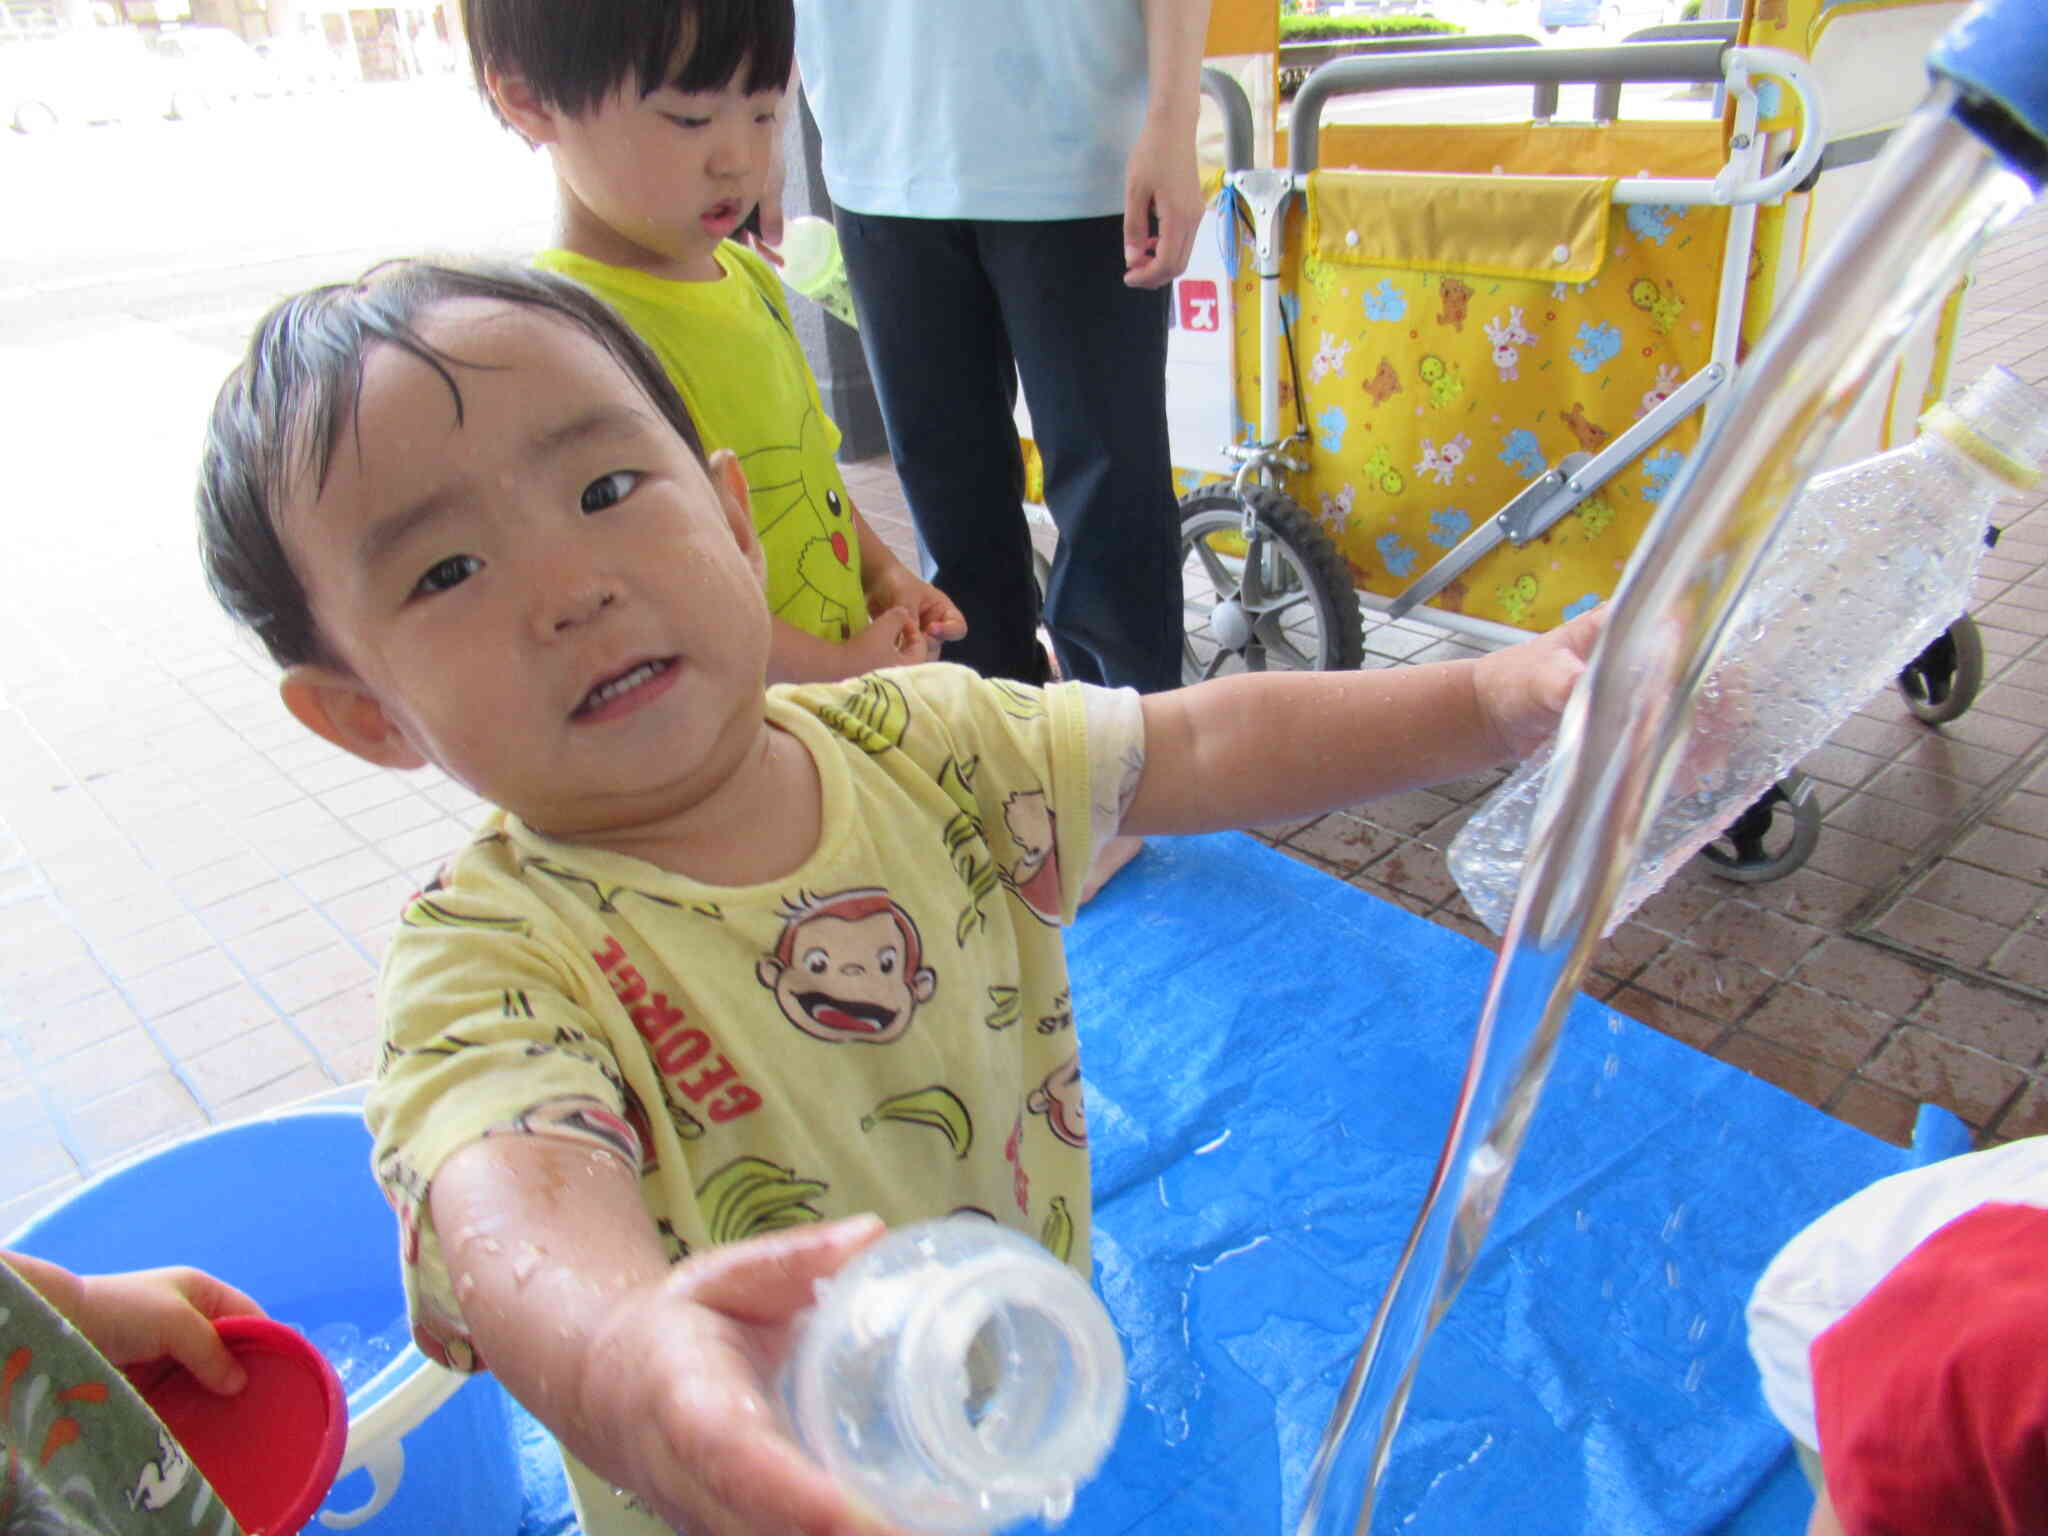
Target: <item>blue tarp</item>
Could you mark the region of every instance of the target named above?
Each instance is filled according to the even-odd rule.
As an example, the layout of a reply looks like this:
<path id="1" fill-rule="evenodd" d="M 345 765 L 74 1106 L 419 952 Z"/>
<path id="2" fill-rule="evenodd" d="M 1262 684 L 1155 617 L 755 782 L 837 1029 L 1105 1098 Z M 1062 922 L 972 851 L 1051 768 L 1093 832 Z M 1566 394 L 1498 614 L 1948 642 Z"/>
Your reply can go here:
<path id="1" fill-rule="evenodd" d="M 1120 1442 L 1064 1529 L 1077 1535 L 1291 1532 L 1316 1444 L 1428 1185 L 1460 1079 L 1492 956 L 1476 943 L 1235 835 L 1158 840 L 1085 911 L 1069 942 L 1095 1170 L 1095 1277 L 1127 1348 L 1132 1388 Z M 1427 1350 L 1381 1494 L 1375 1530 L 1408 1533 L 1794 1533 L 1809 1505 L 1783 1435 L 1762 1405 L 1743 1339 L 1742 1302 L 1765 1261 L 1804 1223 L 1853 1191 L 1918 1159 L 1583 997 L 1572 1010 L 1547 1090 L 1480 1260 Z M 558 1490 L 536 1471 L 527 1536 L 562 1527 Z"/>

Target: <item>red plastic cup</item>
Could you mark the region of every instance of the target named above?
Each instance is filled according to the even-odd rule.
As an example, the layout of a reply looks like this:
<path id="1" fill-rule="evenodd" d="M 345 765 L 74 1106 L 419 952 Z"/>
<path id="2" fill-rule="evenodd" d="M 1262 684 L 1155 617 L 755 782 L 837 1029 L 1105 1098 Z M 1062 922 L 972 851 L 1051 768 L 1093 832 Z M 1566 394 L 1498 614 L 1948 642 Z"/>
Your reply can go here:
<path id="1" fill-rule="evenodd" d="M 249 1375 L 244 1389 L 231 1397 L 215 1393 L 173 1360 L 129 1371 L 136 1388 L 249 1536 L 289 1536 L 309 1523 L 334 1483 L 346 1442 L 348 1418 L 345 1396 L 336 1373 L 319 1350 L 293 1329 L 267 1318 L 242 1316 L 216 1320 L 217 1333 Z"/>

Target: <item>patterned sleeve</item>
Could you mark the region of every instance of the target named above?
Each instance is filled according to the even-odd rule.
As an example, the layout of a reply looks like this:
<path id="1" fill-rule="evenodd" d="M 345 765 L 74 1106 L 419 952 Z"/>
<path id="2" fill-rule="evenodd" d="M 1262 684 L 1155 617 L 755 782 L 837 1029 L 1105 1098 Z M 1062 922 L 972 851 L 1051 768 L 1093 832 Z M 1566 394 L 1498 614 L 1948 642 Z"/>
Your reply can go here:
<path id="1" fill-rule="evenodd" d="M 1040 689 L 1005 679 L 987 679 L 958 664 L 939 662 L 885 670 L 840 682 L 777 688 L 770 695 L 809 711 L 827 727 L 885 763 L 901 757 L 938 786 L 958 809 L 945 828 L 946 843 L 965 878 L 999 879 L 1048 924 L 1072 920 L 1097 847 L 1115 834 L 1136 787 L 1144 759 L 1143 711 L 1137 693 L 1063 682 Z"/>
<path id="2" fill-rule="evenodd" d="M 1058 683 L 1039 689 L 1000 679 L 982 679 L 966 669 L 944 663 L 902 670 L 898 675 L 943 718 L 943 732 L 956 759 L 970 773 L 985 804 L 982 821 L 1002 869 L 1013 870 L 1050 836 L 1061 922 L 1072 922 L 1096 850 L 1115 833 L 1137 784 L 1145 753 L 1141 700 L 1133 690 L 1111 690 L 1078 683 Z"/>
<path id="3" fill-rule="evenodd" d="M 1141 696 L 1132 688 L 1113 689 L 1079 683 L 1086 735 L 1090 790 L 1089 799 L 1091 842 L 1097 849 L 1116 836 L 1140 781 L 1145 759 L 1145 740 Z"/>
<path id="4" fill-rule="evenodd" d="M 379 1074 L 366 1103 L 366 1118 L 375 1140 L 375 1171 L 399 1220 L 405 1284 L 416 1343 L 434 1359 L 462 1371 L 482 1368 L 461 1316 L 431 1219 L 427 1197 L 435 1174 L 453 1152 L 488 1135 L 535 1134 L 574 1139 L 612 1153 L 637 1174 L 643 1148 L 629 1122 L 624 1084 L 609 1048 L 580 1001 L 588 992 L 567 954 L 535 938 L 535 919 L 497 910 L 471 894 L 432 892 L 410 905 L 386 961 L 381 989 L 384 1039 Z"/>

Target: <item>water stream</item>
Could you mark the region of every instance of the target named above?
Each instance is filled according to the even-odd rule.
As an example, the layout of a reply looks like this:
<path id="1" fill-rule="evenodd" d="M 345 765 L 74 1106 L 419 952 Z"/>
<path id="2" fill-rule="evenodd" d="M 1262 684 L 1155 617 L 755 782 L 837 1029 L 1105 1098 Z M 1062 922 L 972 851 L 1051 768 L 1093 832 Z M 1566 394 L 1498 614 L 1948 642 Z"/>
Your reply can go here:
<path id="1" fill-rule="evenodd" d="M 1429 1333 L 1453 1300 L 1484 1240 L 1553 1061 L 1566 1009 L 1685 745 L 1692 706 L 1742 594 L 1761 565 L 1787 507 L 1870 382 L 1891 360 L 1918 317 L 1943 299 L 1986 235 L 2026 205 L 2033 191 L 1952 115 L 1956 88 L 1944 82 L 1893 138 L 1861 207 L 1791 295 L 1636 550 L 1591 665 L 1562 722 L 1521 885 L 1487 991 L 1453 1118 L 1418 1218 L 1326 1429 L 1313 1466 L 1296 1536 L 1361 1536 L 1370 1529 L 1374 1499 Z"/>

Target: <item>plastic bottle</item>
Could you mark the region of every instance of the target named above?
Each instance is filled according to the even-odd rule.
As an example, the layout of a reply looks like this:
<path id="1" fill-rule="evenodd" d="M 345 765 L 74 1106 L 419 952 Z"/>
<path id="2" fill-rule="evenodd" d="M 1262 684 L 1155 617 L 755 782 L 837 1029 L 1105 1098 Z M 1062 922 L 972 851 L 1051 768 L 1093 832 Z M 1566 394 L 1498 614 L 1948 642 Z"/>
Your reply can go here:
<path id="1" fill-rule="evenodd" d="M 1610 930 L 1903 668 L 1963 611 L 1998 495 L 2039 482 L 2038 462 L 2048 451 L 2048 398 L 1997 367 L 1952 402 L 1929 409 L 1914 443 L 1815 478 L 1786 515 L 1758 576 L 1744 596 L 1696 700 L 1692 731 L 1683 764 L 1608 920 Z M 1549 759 L 1547 750 L 1522 764 L 1459 833 L 1448 852 L 1452 873 L 1477 914 L 1495 932 L 1505 931 Z"/>
<path id="2" fill-rule="evenodd" d="M 1127 1393 L 1122 1350 L 1108 1314 L 1083 1280 L 1036 1243 L 982 1217 L 958 1217 L 895 1229 L 820 1287 L 785 1372 L 781 1389 L 799 1444 L 846 1488 L 900 1527 L 941 1536 L 986 1532 L 1031 1516 L 1057 1524 L 1071 1509 L 1074 1490 L 1097 1470 L 1115 1437 Z"/>
<path id="3" fill-rule="evenodd" d="M 858 328 L 858 320 L 835 226 L 828 220 L 811 214 L 792 218 L 786 225 L 780 252 L 784 262 L 782 273 L 786 286 L 817 303 L 849 326 Z"/>

